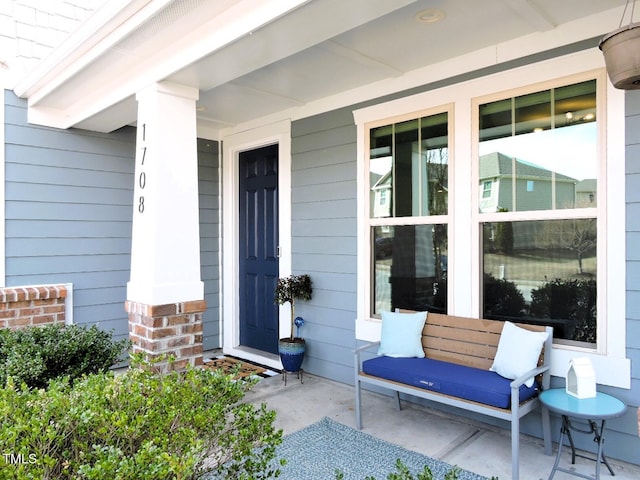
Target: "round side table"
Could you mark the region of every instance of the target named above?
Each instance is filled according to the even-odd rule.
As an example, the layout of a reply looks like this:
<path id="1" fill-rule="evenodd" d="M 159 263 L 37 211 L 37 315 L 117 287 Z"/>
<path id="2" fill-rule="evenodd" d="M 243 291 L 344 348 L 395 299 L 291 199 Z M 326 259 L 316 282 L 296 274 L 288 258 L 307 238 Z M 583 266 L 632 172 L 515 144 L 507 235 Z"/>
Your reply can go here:
<path id="1" fill-rule="evenodd" d="M 622 416 L 626 410 L 626 405 L 618 399 L 605 393 L 597 392 L 595 397 L 581 399 L 568 394 L 564 389 L 551 389 L 542 392 L 539 397 L 543 407 L 560 414 L 562 418 L 561 434 L 558 445 L 558 451 L 553 468 L 549 476 L 549 480 L 559 471 L 583 478 L 591 479 L 593 477 L 558 467 L 565 435 L 568 439 L 572 450 L 572 464 L 574 464 L 576 456 L 594 460 L 596 464 L 596 479 L 599 480 L 601 463 L 605 464 L 612 475 L 615 475 L 604 454 L 603 448 L 605 424 L 606 420 Z M 573 440 L 571 434 L 572 430 L 582 433 L 594 434 L 594 440 L 597 444 L 597 454 L 595 459 L 576 454 Z M 589 431 L 577 428 L 571 424 L 570 417 L 588 421 Z"/>

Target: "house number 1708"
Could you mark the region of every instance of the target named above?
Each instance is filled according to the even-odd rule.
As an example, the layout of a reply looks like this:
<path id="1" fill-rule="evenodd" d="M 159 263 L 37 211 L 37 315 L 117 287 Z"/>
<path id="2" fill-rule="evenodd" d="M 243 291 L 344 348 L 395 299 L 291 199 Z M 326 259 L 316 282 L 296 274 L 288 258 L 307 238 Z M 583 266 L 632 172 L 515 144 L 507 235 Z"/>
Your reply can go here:
<path id="1" fill-rule="evenodd" d="M 140 172 L 138 176 L 138 186 L 141 191 L 145 190 L 146 184 L 146 173 L 144 170 L 144 166 L 147 148 L 145 144 L 146 140 L 146 124 L 142 124 L 142 146 L 141 165 Z M 138 213 L 144 213 L 145 205 L 145 197 L 141 194 L 138 199 Z"/>

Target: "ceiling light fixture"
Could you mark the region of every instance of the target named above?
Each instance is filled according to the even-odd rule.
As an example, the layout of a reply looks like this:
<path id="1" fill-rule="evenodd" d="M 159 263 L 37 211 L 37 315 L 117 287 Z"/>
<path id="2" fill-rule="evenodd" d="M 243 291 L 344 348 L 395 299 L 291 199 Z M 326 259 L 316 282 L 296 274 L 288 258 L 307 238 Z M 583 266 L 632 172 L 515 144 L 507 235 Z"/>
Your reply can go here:
<path id="1" fill-rule="evenodd" d="M 438 22 L 444 19 L 446 15 L 444 11 L 440 9 L 436 8 L 429 8 L 418 12 L 415 16 L 415 20 L 420 23 L 430 24 Z"/>

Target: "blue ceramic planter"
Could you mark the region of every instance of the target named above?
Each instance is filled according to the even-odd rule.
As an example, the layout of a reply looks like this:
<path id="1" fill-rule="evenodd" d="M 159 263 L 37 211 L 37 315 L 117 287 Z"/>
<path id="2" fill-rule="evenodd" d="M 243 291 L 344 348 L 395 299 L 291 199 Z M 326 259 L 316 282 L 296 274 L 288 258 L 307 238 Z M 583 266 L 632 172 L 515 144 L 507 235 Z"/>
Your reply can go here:
<path id="1" fill-rule="evenodd" d="M 296 372 L 300 371 L 306 348 L 305 340 L 300 338 L 294 338 L 293 342 L 288 338 L 279 339 L 279 353 L 283 368 L 287 372 Z"/>

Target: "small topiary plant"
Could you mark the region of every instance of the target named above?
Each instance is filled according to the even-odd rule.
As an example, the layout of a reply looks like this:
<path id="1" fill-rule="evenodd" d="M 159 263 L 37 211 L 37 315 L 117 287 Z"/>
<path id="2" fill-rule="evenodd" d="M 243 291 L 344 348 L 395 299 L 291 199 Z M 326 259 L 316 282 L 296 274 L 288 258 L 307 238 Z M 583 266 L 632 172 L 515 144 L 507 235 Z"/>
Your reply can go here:
<path id="1" fill-rule="evenodd" d="M 86 376 L 71 383 L 66 379 L 53 380 L 47 389 L 33 389 L 17 386 L 10 377 L 6 387 L 0 390 L 0 451 L 6 453 L 0 460 L 0 478 L 22 479 L 95 479 L 152 480 L 169 479 L 192 480 L 204 478 L 229 479 L 267 479 L 278 475 L 278 467 L 269 467 L 275 456 L 275 447 L 282 442 L 282 431 L 274 429 L 275 411 L 267 410 L 265 404 L 258 406 L 241 401 L 251 382 L 235 382 L 232 376 L 192 366 L 181 372 L 157 373 L 153 367 L 137 356 L 132 358 L 132 367 L 123 373 L 109 372 Z"/>
<path id="2" fill-rule="evenodd" d="M 18 330 L 0 330 L 0 385 L 5 385 L 7 378 L 11 375 L 17 385 L 23 383 L 32 388 L 45 388 L 51 379 L 66 376 L 73 380 L 84 375 L 107 371 L 126 351 L 130 345 L 128 338 L 114 343 L 111 333 L 92 326 L 88 328 L 84 326 L 52 324 L 43 326 L 25 328 Z"/>

